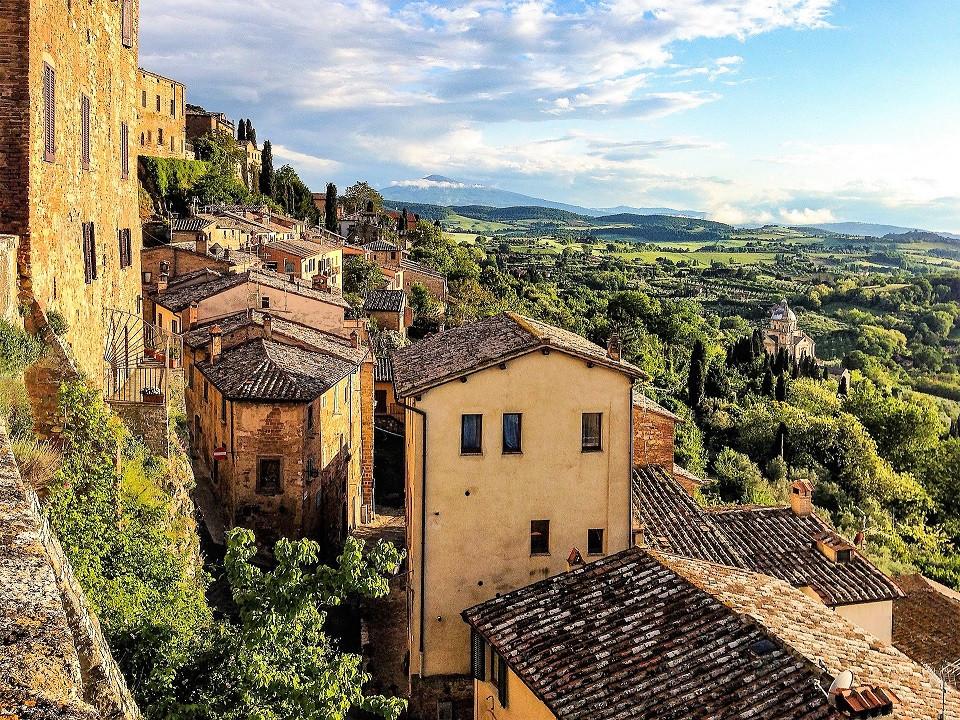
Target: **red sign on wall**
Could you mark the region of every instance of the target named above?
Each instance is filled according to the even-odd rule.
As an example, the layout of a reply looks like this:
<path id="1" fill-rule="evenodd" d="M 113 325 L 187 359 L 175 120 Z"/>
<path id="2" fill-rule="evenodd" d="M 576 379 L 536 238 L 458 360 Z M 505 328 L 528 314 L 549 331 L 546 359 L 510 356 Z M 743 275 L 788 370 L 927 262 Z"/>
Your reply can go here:
<path id="1" fill-rule="evenodd" d="M 214 448 L 213 455 L 214 460 L 226 460 L 228 454 L 225 446 L 221 447 Z"/>

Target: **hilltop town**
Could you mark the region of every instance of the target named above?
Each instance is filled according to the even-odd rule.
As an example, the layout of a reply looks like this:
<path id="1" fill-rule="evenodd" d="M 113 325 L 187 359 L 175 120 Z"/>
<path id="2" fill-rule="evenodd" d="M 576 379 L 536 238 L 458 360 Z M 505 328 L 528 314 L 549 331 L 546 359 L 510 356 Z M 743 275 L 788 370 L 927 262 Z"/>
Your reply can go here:
<path id="1" fill-rule="evenodd" d="M 180 82 L 139 67 L 137 0 L 19 1 L 0 12 L 0 411 L 0 718 L 409 718 L 416 720 L 683 718 L 936 719 L 960 718 L 960 277 L 946 264 L 913 272 L 859 251 L 856 269 L 823 249 L 855 242 L 848 236 L 764 227 L 778 251 L 748 264 L 746 241 L 718 223 L 672 217 L 586 219 L 541 208 L 443 210 L 389 200 L 365 182 L 313 192 L 289 164 L 276 169 L 270 139 L 258 137 L 255 118 L 232 120 Z M 709 263 L 689 262 L 699 241 L 710 242 Z"/>

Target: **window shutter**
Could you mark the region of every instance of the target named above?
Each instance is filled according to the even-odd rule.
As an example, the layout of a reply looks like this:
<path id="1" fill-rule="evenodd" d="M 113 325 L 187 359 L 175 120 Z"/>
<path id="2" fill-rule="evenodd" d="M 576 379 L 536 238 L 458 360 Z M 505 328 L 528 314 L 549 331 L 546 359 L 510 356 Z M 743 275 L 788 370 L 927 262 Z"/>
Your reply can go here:
<path id="1" fill-rule="evenodd" d="M 120 268 L 130 267 L 132 264 L 132 253 L 131 240 L 132 234 L 130 228 L 128 228 L 118 230 L 120 261 Z"/>
<path id="2" fill-rule="evenodd" d="M 132 265 L 132 230 L 128 227 L 125 231 L 125 243 L 127 262 L 128 267 Z"/>
<path id="3" fill-rule="evenodd" d="M 133 46 L 133 27 L 132 0 L 122 0 L 122 42 L 124 46 L 129 48 Z"/>
<path id="4" fill-rule="evenodd" d="M 485 644 L 481 635 L 475 630 L 471 628 L 471 674 L 473 678 L 482 681 L 486 679 L 485 670 Z"/>
<path id="5" fill-rule="evenodd" d="M 81 165 L 84 170 L 90 170 L 90 101 L 88 95 L 82 95 L 81 102 Z"/>
<path id="6" fill-rule="evenodd" d="M 498 699 L 501 707 L 506 708 L 507 706 L 507 666 L 502 657 L 498 657 L 497 668 Z"/>
<path id="7" fill-rule="evenodd" d="M 85 283 L 90 284 L 95 277 L 95 253 L 93 243 L 93 224 L 89 222 L 82 223 L 82 234 L 84 270 L 84 275 Z"/>
<path id="8" fill-rule="evenodd" d="M 55 90 L 55 72 L 49 64 L 44 63 L 43 68 L 44 136 L 44 160 L 48 162 L 54 162 L 55 156 L 55 109 L 56 105 Z"/>
<path id="9" fill-rule="evenodd" d="M 96 250 L 95 226 L 92 221 L 89 224 L 90 249 L 91 271 L 91 276 L 94 281 L 98 278 L 98 272 Z"/>
<path id="10" fill-rule="evenodd" d="M 121 145 L 121 175 L 122 179 L 129 179 L 129 125 L 124 121 L 121 125 L 121 135 L 120 139 Z"/>

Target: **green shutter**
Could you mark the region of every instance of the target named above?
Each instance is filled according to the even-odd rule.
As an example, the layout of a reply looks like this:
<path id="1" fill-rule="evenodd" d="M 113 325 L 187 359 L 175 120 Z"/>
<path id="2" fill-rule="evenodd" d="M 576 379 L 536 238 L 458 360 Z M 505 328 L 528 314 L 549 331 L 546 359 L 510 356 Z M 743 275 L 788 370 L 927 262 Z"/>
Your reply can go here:
<path id="1" fill-rule="evenodd" d="M 497 674 L 498 696 L 500 707 L 507 708 L 507 666 L 502 657 L 497 657 Z"/>
<path id="2" fill-rule="evenodd" d="M 473 629 L 471 629 L 471 674 L 473 678 L 482 681 L 486 679 L 485 674 L 485 644 L 483 638 Z"/>

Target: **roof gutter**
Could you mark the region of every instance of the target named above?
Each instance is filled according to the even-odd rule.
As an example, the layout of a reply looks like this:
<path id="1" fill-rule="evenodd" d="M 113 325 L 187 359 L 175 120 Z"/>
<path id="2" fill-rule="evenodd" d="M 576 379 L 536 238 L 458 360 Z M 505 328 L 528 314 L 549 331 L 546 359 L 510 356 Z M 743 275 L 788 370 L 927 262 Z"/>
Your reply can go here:
<path id="1" fill-rule="evenodd" d="M 397 402 L 399 406 L 421 416 L 423 420 L 423 433 L 421 471 L 421 512 L 420 555 L 419 632 L 420 674 L 422 678 L 423 670 L 424 637 L 425 625 L 425 560 L 426 538 L 426 491 L 427 469 L 427 415 L 424 411 L 403 402 Z"/>

